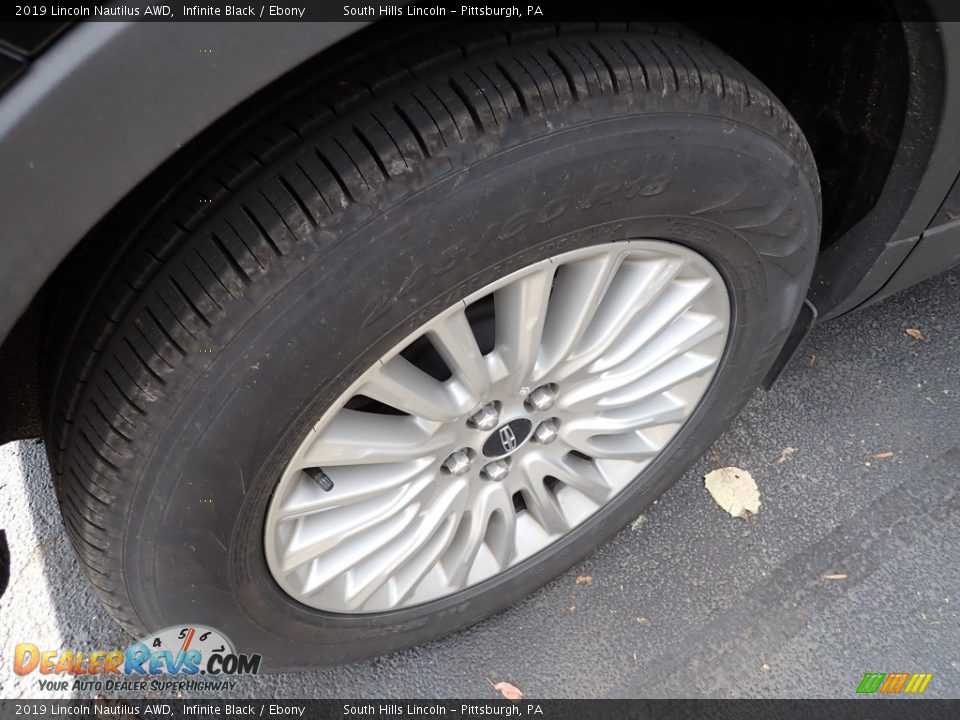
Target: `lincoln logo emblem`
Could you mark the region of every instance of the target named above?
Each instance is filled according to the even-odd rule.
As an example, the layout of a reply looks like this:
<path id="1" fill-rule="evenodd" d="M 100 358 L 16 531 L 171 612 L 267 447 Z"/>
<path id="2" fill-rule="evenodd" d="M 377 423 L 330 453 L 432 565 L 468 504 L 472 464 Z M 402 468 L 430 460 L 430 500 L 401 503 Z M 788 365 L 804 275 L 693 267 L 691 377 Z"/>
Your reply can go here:
<path id="1" fill-rule="evenodd" d="M 482 451 L 485 456 L 491 458 L 502 457 L 511 453 L 529 438 L 532 428 L 532 423 L 528 418 L 518 417 L 491 432 L 484 443 Z"/>
<path id="2" fill-rule="evenodd" d="M 502 426 L 499 431 L 499 436 L 504 452 L 512 452 L 517 446 L 517 439 L 513 429 L 508 425 Z"/>

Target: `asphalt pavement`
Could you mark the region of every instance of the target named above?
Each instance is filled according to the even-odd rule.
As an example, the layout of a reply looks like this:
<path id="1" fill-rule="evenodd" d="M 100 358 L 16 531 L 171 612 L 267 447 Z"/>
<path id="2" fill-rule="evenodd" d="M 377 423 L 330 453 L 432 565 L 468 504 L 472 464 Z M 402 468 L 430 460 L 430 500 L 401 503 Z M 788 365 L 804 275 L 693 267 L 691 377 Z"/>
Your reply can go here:
<path id="1" fill-rule="evenodd" d="M 960 287 L 960 272 L 954 271 L 858 313 L 816 327 L 771 393 L 759 392 L 714 448 L 630 528 L 568 573 L 501 614 L 445 639 L 367 662 L 315 671 L 243 679 L 233 697 L 496 697 L 491 683 L 507 680 L 532 697 L 852 697 L 865 672 L 933 672 L 926 696 L 960 698 Z M 0 528 L 6 528 L 11 552 L 11 587 L 0 601 L 0 697 L 63 695 L 38 691 L 35 676 L 13 676 L 10 656 L 17 642 L 32 642 L 47 648 L 97 649 L 124 646 L 130 640 L 102 609 L 82 576 L 62 529 L 42 446 L 30 441 L 0 446 Z M 703 489 L 703 474 L 723 463 L 750 470 L 760 487 L 761 511 L 747 521 L 727 516 Z M 906 329 L 919 329 L 923 339 L 911 338 Z"/>

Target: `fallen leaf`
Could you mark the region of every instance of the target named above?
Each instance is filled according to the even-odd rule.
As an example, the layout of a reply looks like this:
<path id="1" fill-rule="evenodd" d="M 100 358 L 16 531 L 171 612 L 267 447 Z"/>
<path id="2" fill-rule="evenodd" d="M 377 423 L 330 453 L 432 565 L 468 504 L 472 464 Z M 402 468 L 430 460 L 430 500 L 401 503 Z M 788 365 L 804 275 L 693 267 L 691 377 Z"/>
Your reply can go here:
<path id="1" fill-rule="evenodd" d="M 732 516 L 745 519 L 759 511 L 760 501 L 758 488 L 750 473 L 737 467 L 726 467 L 711 471 L 705 477 L 705 486 L 717 504 Z"/>
<path id="2" fill-rule="evenodd" d="M 782 448 L 779 458 L 772 464 L 779 465 L 786 461 L 789 457 L 797 451 L 797 448 L 789 446 Z"/>
<path id="3" fill-rule="evenodd" d="M 807 360 L 807 366 L 809 367 L 813 367 L 816 365 L 817 361 L 817 355 L 815 354 L 811 354 Z"/>
<path id="4" fill-rule="evenodd" d="M 592 576 L 586 575 L 581 575 L 576 578 L 575 583 L 578 585 L 591 585 L 593 581 Z"/>
<path id="5" fill-rule="evenodd" d="M 848 578 L 848 575 L 844 573 L 828 573 L 821 576 L 822 579 L 827 580 L 844 580 Z"/>
<path id="6" fill-rule="evenodd" d="M 884 451 L 882 452 L 875 453 L 869 456 L 872 459 L 882 459 L 889 458 L 894 456 L 894 452 L 890 451 Z"/>
<path id="7" fill-rule="evenodd" d="M 638 531 L 642 525 L 646 522 L 646 518 L 643 514 L 634 520 L 631 524 L 631 530 Z"/>
<path id="8" fill-rule="evenodd" d="M 636 618 L 636 622 L 639 624 L 643 625 L 647 625 L 649 624 L 649 620 L 645 617 L 641 616 Z"/>
<path id="9" fill-rule="evenodd" d="M 524 699 L 524 694 L 515 686 L 505 681 L 502 681 L 493 685 L 494 689 L 498 691 L 503 697 L 509 700 L 518 701 Z"/>
<path id="10" fill-rule="evenodd" d="M 923 341 L 925 339 L 924 335 L 921 330 L 914 328 L 906 328 L 905 331 L 906 334 L 915 340 L 919 341 Z"/>

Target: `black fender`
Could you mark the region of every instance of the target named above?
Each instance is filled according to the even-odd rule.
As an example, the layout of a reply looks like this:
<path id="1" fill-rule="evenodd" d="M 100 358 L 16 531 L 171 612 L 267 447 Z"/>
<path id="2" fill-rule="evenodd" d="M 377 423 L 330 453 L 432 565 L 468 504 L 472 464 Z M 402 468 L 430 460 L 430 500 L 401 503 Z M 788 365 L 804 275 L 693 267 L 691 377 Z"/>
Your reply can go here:
<path id="1" fill-rule="evenodd" d="M 212 22 L 180 23 L 95 22 L 77 24 L 34 61 L 0 99 L 0 278 L 4 301 L 0 305 L 0 343 L 58 265 L 100 219 L 146 177 L 185 144 L 241 102 L 303 62 L 367 24 L 358 22 L 316 23 L 268 23 Z"/>

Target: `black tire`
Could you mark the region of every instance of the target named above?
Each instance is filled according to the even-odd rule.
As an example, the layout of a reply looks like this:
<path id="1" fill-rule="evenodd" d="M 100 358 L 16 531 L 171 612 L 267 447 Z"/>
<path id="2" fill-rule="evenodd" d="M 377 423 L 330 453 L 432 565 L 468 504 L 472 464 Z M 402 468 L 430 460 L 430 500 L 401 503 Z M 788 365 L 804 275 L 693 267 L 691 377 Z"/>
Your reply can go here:
<path id="1" fill-rule="evenodd" d="M 268 669 L 288 669 L 353 660 L 435 638 L 502 609 L 570 567 L 634 518 L 700 456 L 742 406 L 773 361 L 798 312 L 812 272 L 819 238 L 819 185 L 813 157 L 797 125 L 769 90 L 723 53 L 694 37 L 661 28 L 594 29 L 547 27 L 460 37 L 435 32 L 313 88 L 207 166 L 136 234 L 105 275 L 102 259 L 76 265 L 81 284 L 64 295 L 77 320 L 57 326 L 61 363 L 49 374 L 46 441 L 67 527 L 85 570 L 110 613 L 135 636 L 184 621 L 217 626 L 243 650 L 262 653 Z M 289 455 L 324 408 L 379 356 L 433 314 L 503 274 L 562 251 L 634 237 L 670 239 L 693 248 L 713 261 L 729 285 L 734 325 L 721 368 L 697 411 L 654 464 L 612 503 L 556 545 L 507 572 L 451 597 L 408 609 L 365 616 L 332 615 L 303 606 L 282 593 L 266 568 L 262 540 L 266 504 Z"/>

